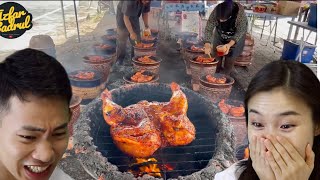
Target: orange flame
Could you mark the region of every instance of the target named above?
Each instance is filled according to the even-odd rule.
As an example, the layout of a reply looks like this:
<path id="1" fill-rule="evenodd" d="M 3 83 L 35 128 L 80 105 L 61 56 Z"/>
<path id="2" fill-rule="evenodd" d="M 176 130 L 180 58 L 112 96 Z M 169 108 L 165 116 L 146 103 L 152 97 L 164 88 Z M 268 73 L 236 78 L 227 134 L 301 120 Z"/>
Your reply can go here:
<path id="1" fill-rule="evenodd" d="M 249 157 L 249 148 L 247 148 L 249 147 L 245 148 L 244 153 L 244 159 L 248 159 Z"/>
<path id="2" fill-rule="evenodd" d="M 157 163 L 156 165 L 157 160 L 154 158 L 145 159 L 141 158 L 136 158 L 136 164 L 139 164 L 149 162 L 153 162 L 149 164 L 144 166 L 139 167 L 140 172 L 139 175 L 142 175 L 146 173 L 152 176 L 157 177 L 161 177 L 160 169 L 158 165 Z M 131 170 L 130 172 L 132 172 Z"/>

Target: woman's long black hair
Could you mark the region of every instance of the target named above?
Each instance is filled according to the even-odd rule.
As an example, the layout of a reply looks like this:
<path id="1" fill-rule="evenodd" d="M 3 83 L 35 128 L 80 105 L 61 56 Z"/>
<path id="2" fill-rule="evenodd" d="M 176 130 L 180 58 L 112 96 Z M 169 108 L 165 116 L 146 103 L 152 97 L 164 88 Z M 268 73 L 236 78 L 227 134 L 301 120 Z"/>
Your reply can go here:
<path id="1" fill-rule="evenodd" d="M 275 61 L 268 64 L 261 69 L 255 76 L 250 83 L 247 90 L 245 97 L 245 105 L 246 123 L 248 127 L 248 103 L 251 98 L 255 95 L 260 92 L 266 92 L 278 87 L 282 88 L 292 95 L 302 98 L 311 109 L 312 111 L 312 118 L 315 125 L 320 126 L 320 83 L 318 79 L 312 71 L 305 65 L 301 63 L 294 61 Z M 320 175 L 320 134 L 314 138 L 313 150 L 315 154 L 315 161 L 314 168 L 310 177 L 309 176 L 309 180 L 314 180 L 319 179 Z M 248 160 L 239 165 L 247 167 L 241 175 L 240 174 L 239 180 L 252 180 L 259 179 L 252 165 L 252 161 L 250 156 Z"/>
<path id="2" fill-rule="evenodd" d="M 231 17 L 234 9 L 234 4 L 232 0 L 225 0 L 225 1 L 217 5 L 216 10 L 216 15 L 217 19 L 227 20 L 227 19 Z"/>

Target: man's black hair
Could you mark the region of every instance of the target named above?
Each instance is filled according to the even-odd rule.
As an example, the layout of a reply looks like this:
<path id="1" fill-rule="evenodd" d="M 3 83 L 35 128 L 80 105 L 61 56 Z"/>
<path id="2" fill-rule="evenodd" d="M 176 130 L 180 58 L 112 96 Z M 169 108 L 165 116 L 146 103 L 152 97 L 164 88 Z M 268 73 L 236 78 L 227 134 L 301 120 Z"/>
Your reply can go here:
<path id="1" fill-rule="evenodd" d="M 69 106 L 72 95 L 70 83 L 67 73 L 62 65 L 54 58 L 40 51 L 28 48 L 26 49 L 20 50 L 7 57 L 4 61 L 0 63 L 0 114 L 9 110 L 10 106 L 10 98 L 16 96 L 17 96 L 21 102 L 27 101 L 27 96 L 31 95 L 36 97 L 45 98 L 56 98 L 64 100 Z"/>

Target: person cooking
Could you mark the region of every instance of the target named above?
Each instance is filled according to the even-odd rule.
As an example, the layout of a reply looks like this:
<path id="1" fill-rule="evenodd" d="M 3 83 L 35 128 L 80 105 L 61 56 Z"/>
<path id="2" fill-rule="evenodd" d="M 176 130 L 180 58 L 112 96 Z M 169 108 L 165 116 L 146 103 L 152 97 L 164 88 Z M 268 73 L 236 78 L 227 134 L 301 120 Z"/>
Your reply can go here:
<path id="1" fill-rule="evenodd" d="M 120 1 L 117 7 L 117 13 L 116 17 L 117 25 L 118 36 L 117 43 L 117 64 L 123 65 L 124 60 L 126 53 L 126 45 L 129 36 L 130 41 L 133 47 L 138 41 L 139 43 L 141 38 L 140 33 L 140 26 L 139 19 L 142 13 L 142 16 L 145 28 L 145 32 L 151 34 L 149 27 L 148 18 L 148 14 L 150 11 L 150 0 L 135 0 L 131 1 Z M 131 59 L 134 55 L 133 48 L 132 46 Z"/>
<path id="2" fill-rule="evenodd" d="M 212 52 L 212 48 L 216 53 L 216 47 L 221 45 L 221 48 L 224 52 L 225 59 L 224 68 L 223 74 L 230 75 L 234 65 L 235 58 L 239 56 L 242 52 L 245 44 L 245 38 L 247 30 L 247 20 L 243 6 L 239 3 L 231 0 L 227 0 L 222 3 L 218 4 L 216 8 L 212 12 L 208 20 L 205 30 L 204 45 L 206 54 L 210 54 Z M 222 64 L 221 57 L 219 57 L 219 61 L 217 69 L 217 73 L 222 70 Z"/>

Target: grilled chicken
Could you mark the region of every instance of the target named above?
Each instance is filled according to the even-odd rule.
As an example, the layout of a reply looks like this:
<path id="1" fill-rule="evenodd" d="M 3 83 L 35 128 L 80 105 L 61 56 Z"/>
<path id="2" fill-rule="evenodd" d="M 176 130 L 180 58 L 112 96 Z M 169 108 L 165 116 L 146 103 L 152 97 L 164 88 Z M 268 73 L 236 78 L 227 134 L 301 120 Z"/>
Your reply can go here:
<path id="1" fill-rule="evenodd" d="M 138 57 L 138 61 L 140 61 L 142 63 L 149 64 L 153 64 L 158 62 L 153 59 L 151 59 L 151 56 L 144 56 L 139 58 Z"/>
<path id="2" fill-rule="evenodd" d="M 181 90 L 178 84 L 172 82 L 171 87 L 173 94 L 169 102 L 163 107 L 161 112 L 160 119 L 161 129 L 166 140 L 170 145 L 175 146 L 186 145 L 192 142 L 195 138 L 195 127 L 190 121 L 187 116 L 188 104 L 187 99 L 185 95 Z"/>
<path id="3" fill-rule="evenodd" d="M 101 98 L 103 102 L 102 110 L 104 119 L 108 125 L 109 124 L 111 126 L 116 126 L 120 123 L 125 119 L 125 113 L 126 113 L 123 108 L 112 101 L 111 100 L 111 96 L 110 92 L 107 89 L 101 94 Z"/>
<path id="4" fill-rule="evenodd" d="M 148 117 L 146 113 L 140 105 L 136 104 L 125 108 L 125 119 L 117 126 L 111 127 L 110 132 L 114 142 L 119 149 L 130 156 L 143 158 L 151 156 L 161 145 L 160 133 L 155 127 Z"/>
<path id="5" fill-rule="evenodd" d="M 226 77 L 217 78 L 211 75 L 206 75 L 206 80 L 211 83 L 221 84 L 225 84 L 227 81 Z"/>
<path id="6" fill-rule="evenodd" d="M 195 138 L 195 127 L 190 121 L 187 116 L 188 104 L 187 99 L 184 93 L 180 89 L 179 85 L 175 83 L 171 83 L 171 89 L 173 94 L 169 102 L 161 103 L 157 102 L 153 102 L 143 101 L 138 103 L 143 105 L 144 109 L 147 113 L 149 117 L 154 123 L 156 126 L 162 133 L 161 135 L 162 147 L 171 146 L 175 146 L 186 145 L 192 142 Z"/>
<path id="7" fill-rule="evenodd" d="M 142 74 L 144 73 L 144 70 L 140 71 L 139 71 L 134 74 L 131 78 L 132 81 L 141 83 L 143 82 L 147 82 L 151 81 L 154 77 L 153 75 L 146 75 Z"/>
<path id="8" fill-rule="evenodd" d="M 154 43 L 144 44 L 146 43 L 139 43 L 135 45 L 135 47 L 140 48 L 149 48 L 153 47 Z"/>
<path id="9" fill-rule="evenodd" d="M 161 145 L 160 132 L 156 129 L 154 124 L 150 120 L 141 105 L 137 104 L 129 106 L 125 108 L 118 105 L 110 100 L 110 94 L 107 90 L 102 93 L 103 103 L 103 115 L 106 122 L 111 126 L 110 133 L 116 146 L 123 152 L 131 156 L 144 158 L 152 155 Z"/>
<path id="10" fill-rule="evenodd" d="M 78 79 L 86 80 L 90 80 L 94 78 L 95 73 L 94 72 L 86 71 L 80 71 L 75 75 L 71 75 L 70 77 Z"/>
<path id="11" fill-rule="evenodd" d="M 243 106 L 244 105 L 236 106 L 230 105 L 226 103 L 224 99 L 222 99 L 219 103 L 218 105 L 222 112 L 231 116 L 238 117 L 240 117 L 244 115 L 245 109 Z"/>
<path id="12" fill-rule="evenodd" d="M 111 101 L 110 93 L 106 91 L 102 93 L 103 105 L 103 113 L 105 121 L 111 126 L 110 132 L 114 142 L 120 150 L 129 155 L 135 157 L 146 157 L 150 156 L 160 147 L 186 145 L 192 142 L 195 138 L 195 127 L 190 121 L 187 116 L 188 105 L 186 96 L 180 89 L 179 85 L 172 82 L 171 87 L 173 94 L 169 102 L 154 102 L 142 101 L 124 108 Z"/>
<path id="13" fill-rule="evenodd" d="M 209 58 L 201 56 L 198 56 L 196 59 L 197 62 L 202 63 L 209 63 L 214 62 L 215 59 L 213 58 Z"/>
<path id="14" fill-rule="evenodd" d="M 105 58 L 106 57 L 95 55 L 91 55 L 93 56 L 88 56 L 88 60 L 92 62 L 99 62 L 104 60 Z"/>
<path id="15" fill-rule="evenodd" d="M 223 113 L 228 114 L 230 109 L 230 105 L 229 105 L 225 103 L 225 99 L 222 99 L 219 103 L 218 105 L 221 110 Z"/>
<path id="16" fill-rule="evenodd" d="M 230 113 L 229 111 L 230 115 L 237 117 L 240 117 L 244 115 L 245 109 L 241 104 L 239 107 L 233 106 L 230 108 Z"/>

